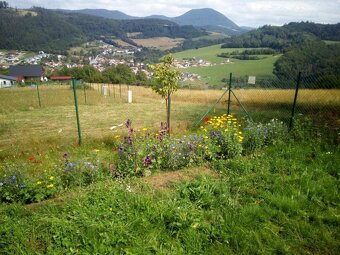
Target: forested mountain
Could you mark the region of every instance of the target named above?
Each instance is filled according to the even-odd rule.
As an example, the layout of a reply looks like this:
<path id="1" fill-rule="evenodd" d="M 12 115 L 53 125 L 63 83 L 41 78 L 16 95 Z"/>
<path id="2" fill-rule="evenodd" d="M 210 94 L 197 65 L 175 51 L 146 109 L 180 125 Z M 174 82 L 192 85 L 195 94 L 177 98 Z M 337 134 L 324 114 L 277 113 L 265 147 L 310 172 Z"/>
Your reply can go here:
<path id="1" fill-rule="evenodd" d="M 282 50 L 289 48 L 293 45 L 297 45 L 303 43 L 307 41 L 322 40 L 340 40 L 340 23 L 336 24 L 331 24 L 325 25 L 306 22 L 302 22 L 300 23 L 290 23 L 281 27 L 275 26 L 264 26 L 256 30 L 254 30 L 240 36 L 235 37 L 228 39 L 226 43 L 222 47 L 226 48 L 253 47 L 255 48 L 260 47 L 267 47 L 275 49 Z"/>
<path id="2" fill-rule="evenodd" d="M 143 18 L 148 19 L 158 19 L 172 21 L 180 25 L 191 25 L 199 28 L 203 28 L 209 31 L 219 32 L 224 33 L 228 35 L 238 35 L 249 31 L 249 28 L 245 29 L 245 28 L 240 27 L 221 13 L 213 9 L 209 8 L 204 8 L 202 9 L 193 9 L 177 17 L 169 17 L 162 15 L 152 15 Z M 124 20 L 128 19 L 132 20 L 137 19 L 141 19 L 141 17 L 130 16 L 126 14 L 116 10 L 90 9 L 83 9 L 81 10 L 73 10 L 72 12 L 83 13 L 118 20 Z M 62 10 L 66 12 L 70 12 L 69 10 Z"/>
<path id="3" fill-rule="evenodd" d="M 123 40 L 130 42 L 126 34 L 129 32 L 139 32 L 141 37 L 156 37 L 161 36 L 191 38 L 207 34 L 204 31 L 197 29 L 192 26 L 180 26 L 171 21 L 146 19 L 138 20 L 115 20 L 84 14 L 68 12 L 53 11 L 40 8 L 34 8 L 24 15 L 19 11 L 12 9 L 0 10 L 0 48 L 11 49 L 34 50 L 32 51 L 42 50 L 50 52 L 63 51 L 82 42 L 96 38 L 100 36 L 114 36 Z"/>
<path id="4" fill-rule="evenodd" d="M 75 10 L 71 12 L 75 12 L 80 13 L 91 15 L 98 16 L 106 18 L 114 19 L 119 20 L 126 20 L 137 19 L 137 17 L 134 17 L 126 14 L 117 10 L 96 9 L 83 9 L 81 10 Z"/>

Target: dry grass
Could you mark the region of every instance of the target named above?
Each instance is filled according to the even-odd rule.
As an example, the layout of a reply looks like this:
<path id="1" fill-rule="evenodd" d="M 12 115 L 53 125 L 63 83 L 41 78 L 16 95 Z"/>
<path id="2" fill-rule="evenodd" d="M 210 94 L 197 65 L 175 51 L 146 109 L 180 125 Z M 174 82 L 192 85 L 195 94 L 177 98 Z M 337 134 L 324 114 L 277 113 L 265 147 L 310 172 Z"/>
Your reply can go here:
<path id="1" fill-rule="evenodd" d="M 112 39 L 112 41 L 123 47 L 125 47 L 132 46 L 128 43 L 123 41 L 124 40 L 118 39 Z"/>
<path id="2" fill-rule="evenodd" d="M 77 143 L 77 136 L 75 110 L 72 91 L 69 86 L 39 86 L 42 106 L 39 108 L 36 88 L 0 89 L 0 153 L 11 154 L 19 154 L 32 149 L 39 150 L 65 146 Z M 134 126 L 137 130 L 146 127 L 154 131 L 158 130 L 160 122 L 166 120 L 165 102 L 160 96 L 148 88 L 129 86 L 133 93 L 133 104 L 127 104 L 127 85 L 109 85 L 108 95 L 105 97 L 100 95 L 100 84 L 91 84 L 91 89 L 86 90 L 87 104 L 85 104 L 84 90 L 77 90 L 82 134 L 85 141 L 111 139 L 114 135 L 126 133 L 124 127 L 111 130 L 111 127 L 124 123 L 128 119 L 132 120 Z M 179 133 L 186 132 L 208 109 L 223 94 L 223 90 L 179 90 L 172 96 L 172 133 Z M 264 113 L 276 110 L 275 115 L 284 113 L 284 117 L 288 117 L 294 95 L 294 90 L 267 90 L 256 89 L 252 90 L 234 90 L 236 94 L 248 111 Z M 299 90 L 298 107 L 312 111 L 314 107 L 320 110 L 330 108 L 337 113 L 333 116 L 339 122 L 340 96 L 340 90 Z M 226 110 L 227 92 L 220 103 L 216 105 L 215 110 L 221 112 Z M 232 112 L 239 111 L 239 106 L 234 98 L 232 98 Z"/>
<path id="3" fill-rule="evenodd" d="M 38 13 L 34 11 L 22 10 L 18 10 L 17 12 L 19 16 L 25 16 L 29 14 L 31 14 L 33 16 L 37 16 L 38 14 Z"/>
<path id="4" fill-rule="evenodd" d="M 175 39 L 167 37 L 153 37 L 155 38 L 141 39 L 133 39 L 134 42 L 144 47 L 151 48 L 156 48 L 161 50 L 165 50 L 170 49 L 179 45 L 184 41 L 184 38 L 175 38 Z"/>

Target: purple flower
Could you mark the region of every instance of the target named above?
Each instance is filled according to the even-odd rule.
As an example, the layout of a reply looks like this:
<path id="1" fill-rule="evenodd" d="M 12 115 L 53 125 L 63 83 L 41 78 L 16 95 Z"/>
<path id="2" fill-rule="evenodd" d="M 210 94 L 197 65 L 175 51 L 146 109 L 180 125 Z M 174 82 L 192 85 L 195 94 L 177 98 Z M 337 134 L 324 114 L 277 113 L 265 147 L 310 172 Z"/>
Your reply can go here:
<path id="1" fill-rule="evenodd" d="M 152 160 L 150 156 L 147 156 L 144 160 L 144 164 L 147 168 L 148 167 L 152 164 Z"/>
<path id="2" fill-rule="evenodd" d="M 71 164 L 71 167 L 75 167 L 76 165 L 76 163 L 75 162 L 71 162 L 70 166 Z"/>
<path id="3" fill-rule="evenodd" d="M 125 123 L 125 125 L 127 128 L 131 127 L 131 121 L 129 118 Z"/>
<path id="4" fill-rule="evenodd" d="M 188 147 L 189 151 L 192 151 L 193 149 L 192 143 L 191 145 L 189 142 Z"/>
<path id="5" fill-rule="evenodd" d="M 129 129 L 129 133 L 132 134 L 134 133 L 134 129 L 130 127 Z"/>
<path id="6" fill-rule="evenodd" d="M 119 153 L 121 153 L 125 150 L 124 149 L 123 147 L 119 147 L 118 150 Z"/>
<path id="7" fill-rule="evenodd" d="M 126 140 L 126 142 L 128 145 L 132 145 L 132 138 L 129 136 Z"/>
<path id="8" fill-rule="evenodd" d="M 63 156 L 64 159 L 68 159 L 70 155 L 68 153 L 64 153 Z"/>

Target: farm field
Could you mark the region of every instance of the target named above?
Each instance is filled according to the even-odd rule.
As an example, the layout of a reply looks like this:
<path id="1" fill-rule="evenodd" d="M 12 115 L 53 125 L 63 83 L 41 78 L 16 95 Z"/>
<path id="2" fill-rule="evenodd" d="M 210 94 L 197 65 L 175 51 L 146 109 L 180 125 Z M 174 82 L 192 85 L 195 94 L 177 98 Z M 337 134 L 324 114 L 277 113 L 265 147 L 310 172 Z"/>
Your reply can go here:
<path id="1" fill-rule="evenodd" d="M 192 39 L 194 41 L 205 39 L 209 40 L 222 39 L 227 38 L 228 36 L 224 34 L 216 32 L 209 32 L 209 35 L 197 37 Z"/>
<path id="2" fill-rule="evenodd" d="M 201 79 L 198 83 L 206 83 L 214 85 L 220 85 L 222 84 L 221 80 L 228 77 L 230 72 L 236 77 L 247 76 L 272 76 L 274 64 L 281 55 L 269 56 L 260 56 L 264 59 L 256 60 L 246 60 L 230 59 L 230 63 L 226 63 L 226 59 L 217 56 L 218 54 L 236 51 L 242 51 L 247 49 L 245 48 L 226 48 L 222 49 L 220 45 L 216 45 L 207 47 L 175 53 L 174 57 L 178 59 L 193 58 L 199 59 L 200 58 L 205 60 L 214 63 L 215 65 L 208 67 L 192 67 L 180 70 L 184 72 L 194 73 L 200 75 Z"/>
<path id="3" fill-rule="evenodd" d="M 184 38 L 178 38 L 160 37 L 154 37 L 156 38 L 140 39 L 131 39 L 136 43 L 144 47 L 151 48 L 155 48 L 161 50 L 165 50 L 173 48 L 181 44 L 184 40 Z"/>
<path id="4" fill-rule="evenodd" d="M 42 108 L 39 107 L 36 87 L 0 90 L 0 235 L 0 249 L 3 254 L 104 254 L 108 253 L 127 254 L 223 254 L 290 253 L 335 254 L 339 248 L 338 217 L 340 210 L 337 178 L 340 155 L 337 135 L 327 129 L 316 129 L 303 120 L 297 123 L 294 133 L 287 133 L 286 126 L 272 118 L 288 121 L 294 94 L 294 90 L 264 89 L 235 89 L 234 91 L 257 123 L 249 124 L 235 98 L 231 102 L 232 117 L 217 118 L 215 123 L 232 122 L 241 125 L 237 132 L 239 139 L 229 150 L 237 153 L 227 158 L 212 157 L 220 151 L 207 141 L 209 133 L 203 133 L 201 125 L 211 125 L 206 122 L 194 125 L 225 91 L 221 90 L 179 90 L 172 96 L 172 136 L 163 140 L 159 132 L 161 122 L 165 120 L 165 102 L 149 88 L 129 86 L 133 93 L 133 104 L 126 103 L 127 85 L 110 85 L 106 97 L 100 95 L 101 84 L 88 84 L 87 90 L 81 89 L 77 89 L 83 145 L 77 146 L 77 132 L 72 90 L 66 85 L 39 86 Z M 299 92 L 298 111 L 317 119 L 330 109 L 332 114 L 340 107 L 340 90 L 301 90 Z M 207 115 L 212 121 L 215 116 L 226 116 L 227 95 Z M 133 139 L 130 146 L 139 150 L 131 154 L 121 143 L 129 145 L 129 137 Z M 116 175 L 118 170 L 128 172 L 131 167 L 137 171 L 125 176 Z M 154 158 L 142 157 L 148 150 L 159 152 Z M 261 129 L 273 135 L 264 144 Z M 20 198 L 25 201 L 26 205 L 14 202 Z M 143 159 L 142 163 L 134 161 L 136 157 Z M 138 174 L 141 167 L 145 174 Z M 164 148 L 171 150 L 162 154 Z M 192 149 L 198 154 L 189 154 Z M 129 161 L 139 165 L 129 165 Z"/>

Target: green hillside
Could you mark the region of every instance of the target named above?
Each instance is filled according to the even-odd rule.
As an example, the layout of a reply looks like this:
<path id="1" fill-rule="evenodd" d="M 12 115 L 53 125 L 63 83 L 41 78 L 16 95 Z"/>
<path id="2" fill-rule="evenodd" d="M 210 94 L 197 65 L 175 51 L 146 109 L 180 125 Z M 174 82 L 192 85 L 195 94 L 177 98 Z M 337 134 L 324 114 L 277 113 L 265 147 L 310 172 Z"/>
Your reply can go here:
<path id="1" fill-rule="evenodd" d="M 192 67 L 180 70 L 183 72 L 186 72 L 198 74 L 201 76 L 201 82 L 210 84 L 214 85 L 218 84 L 222 84 L 221 79 L 228 77 L 231 71 L 235 77 L 248 75 L 261 76 L 269 76 L 273 75 L 274 63 L 276 62 L 280 55 L 272 56 L 273 55 L 265 56 L 259 55 L 264 58 L 260 60 L 244 60 L 230 59 L 230 63 L 225 63 L 227 59 L 216 56 L 219 54 L 229 52 L 246 50 L 246 48 L 221 48 L 221 44 L 217 45 L 191 50 L 175 53 L 174 56 L 177 59 L 182 59 L 191 58 L 202 59 L 216 64 L 208 67 Z"/>

